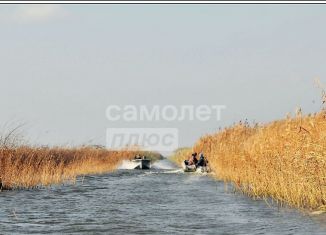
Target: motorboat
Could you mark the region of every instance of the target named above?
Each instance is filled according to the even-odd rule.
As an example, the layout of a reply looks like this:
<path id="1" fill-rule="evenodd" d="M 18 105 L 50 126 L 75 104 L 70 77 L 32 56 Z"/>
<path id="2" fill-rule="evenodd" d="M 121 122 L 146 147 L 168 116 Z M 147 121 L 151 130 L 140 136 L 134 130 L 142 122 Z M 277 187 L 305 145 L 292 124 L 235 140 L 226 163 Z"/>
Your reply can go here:
<path id="1" fill-rule="evenodd" d="M 184 161 L 182 165 L 184 172 L 189 172 L 204 173 L 208 173 L 210 172 L 210 168 L 206 165 L 207 166 L 196 166 L 195 164 L 189 165 L 185 163 L 188 161 Z"/>
<path id="2" fill-rule="evenodd" d="M 143 158 L 139 159 L 135 159 L 131 160 L 134 164 L 135 162 L 135 166 L 134 169 L 150 169 L 151 167 L 151 161 L 150 159 L 146 159 Z"/>

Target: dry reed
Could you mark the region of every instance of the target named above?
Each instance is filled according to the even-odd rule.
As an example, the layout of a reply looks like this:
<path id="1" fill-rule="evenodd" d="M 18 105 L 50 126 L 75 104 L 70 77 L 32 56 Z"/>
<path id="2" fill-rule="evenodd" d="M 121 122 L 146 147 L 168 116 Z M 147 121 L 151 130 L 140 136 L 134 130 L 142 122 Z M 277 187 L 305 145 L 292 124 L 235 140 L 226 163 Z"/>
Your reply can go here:
<path id="1" fill-rule="evenodd" d="M 272 122 L 261 126 L 257 125 L 251 126 L 247 123 L 240 123 L 225 129 L 215 134 L 202 137 L 192 149 L 198 152 L 203 151 L 208 158 L 211 167 L 218 178 L 228 182 L 233 182 L 237 189 L 248 195 L 258 198 L 271 198 L 281 204 L 285 203 L 300 208 L 326 210 L 326 113 L 323 111 L 317 114 L 302 117 L 301 112 L 298 112 L 297 116 L 293 118 L 287 117 L 286 119 Z M 189 150 L 184 149 L 173 158 L 179 162 L 189 156 Z"/>
<path id="2" fill-rule="evenodd" d="M 0 147 L 0 180 L 2 189 L 23 188 L 28 188 L 53 184 L 61 183 L 69 181 L 74 181 L 78 175 L 97 174 L 112 171 L 119 165 L 122 160 L 127 159 L 131 159 L 137 152 L 125 150 L 117 151 L 109 151 L 105 149 L 101 149 L 92 147 L 70 148 L 41 148 L 21 146 L 19 147 Z M 144 152 L 139 153 L 144 154 Z"/>

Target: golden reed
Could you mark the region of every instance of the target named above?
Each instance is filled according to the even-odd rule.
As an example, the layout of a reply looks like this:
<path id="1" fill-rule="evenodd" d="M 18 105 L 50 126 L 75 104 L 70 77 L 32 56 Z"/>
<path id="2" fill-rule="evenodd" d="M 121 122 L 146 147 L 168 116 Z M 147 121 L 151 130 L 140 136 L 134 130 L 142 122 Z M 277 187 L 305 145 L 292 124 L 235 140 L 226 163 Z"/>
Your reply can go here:
<path id="1" fill-rule="evenodd" d="M 262 126 L 258 125 L 251 126 L 247 123 L 240 123 L 225 129 L 215 134 L 204 136 L 196 143 L 192 150 L 198 152 L 203 151 L 208 158 L 210 166 L 215 173 L 216 177 L 227 182 L 233 182 L 237 189 L 250 196 L 258 198 L 270 198 L 281 204 L 285 203 L 300 208 L 326 210 L 326 111 L 315 114 L 302 117 L 301 112 L 294 118 L 287 117 L 286 119 L 272 122 Z M 176 152 L 174 160 L 180 162 L 188 157 L 192 149 L 184 149 Z"/>
<path id="2" fill-rule="evenodd" d="M 107 172 L 114 170 L 123 159 L 132 159 L 137 152 L 125 150 L 119 151 L 109 151 L 105 149 L 100 149 L 91 147 L 71 148 L 38 148 L 21 146 L 19 147 L 13 147 L 9 148 L 5 147 L 0 147 L 0 177 L 1 189 L 26 188 L 30 188 L 43 185 L 44 186 L 52 184 L 62 183 L 68 181 L 74 181 L 78 175 L 95 174 Z"/>

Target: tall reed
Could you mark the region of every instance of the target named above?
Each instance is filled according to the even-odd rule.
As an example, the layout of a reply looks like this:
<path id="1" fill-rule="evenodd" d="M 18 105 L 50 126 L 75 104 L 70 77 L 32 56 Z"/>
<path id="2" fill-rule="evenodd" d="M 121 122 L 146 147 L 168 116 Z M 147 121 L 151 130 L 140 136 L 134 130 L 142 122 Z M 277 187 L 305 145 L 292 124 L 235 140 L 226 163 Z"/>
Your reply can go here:
<path id="1" fill-rule="evenodd" d="M 154 158 L 158 158 L 159 154 L 144 152 L 137 152 L 125 150 L 117 151 L 109 151 L 105 149 L 101 149 L 92 147 L 70 148 L 49 148 L 45 147 L 41 148 L 24 146 L 10 147 L 0 147 L 0 181 L 2 189 L 21 188 L 29 188 L 41 185 L 47 185 L 60 183 L 68 181 L 74 181 L 78 175 L 93 174 L 98 174 L 114 170 L 120 163 L 123 159 L 132 159 L 136 153 L 150 155 Z"/>
<path id="2" fill-rule="evenodd" d="M 228 182 L 233 182 L 236 187 L 243 192 L 253 197 L 264 198 L 268 197 L 273 199 L 280 203 L 286 203 L 299 208 L 305 208 L 326 210 L 326 114 L 324 110 L 319 113 L 312 115 L 302 116 L 300 112 L 293 118 L 287 117 L 286 119 L 272 122 L 261 126 L 257 125 L 251 126 L 246 122 L 237 124 L 212 135 L 207 135 L 201 138 L 192 149 L 198 152 L 203 151 L 208 158 L 211 167 L 218 178 Z M 184 156 L 178 154 L 178 161 L 188 157 L 189 151 L 183 151 Z"/>

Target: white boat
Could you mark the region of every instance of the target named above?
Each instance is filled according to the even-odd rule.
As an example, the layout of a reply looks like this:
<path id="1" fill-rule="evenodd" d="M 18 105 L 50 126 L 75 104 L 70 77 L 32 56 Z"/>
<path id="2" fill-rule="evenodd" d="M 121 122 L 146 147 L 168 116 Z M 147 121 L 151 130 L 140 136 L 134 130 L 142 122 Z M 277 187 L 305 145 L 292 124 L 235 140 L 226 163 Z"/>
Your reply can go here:
<path id="1" fill-rule="evenodd" d="M 135 166 L 134 170 L 135 169 L 150 169 L 151 167 L 151 160 L 147 159 L 133 159 L 132 162 L 135 163 L 136 163 Z"/>
<path id="2" fill-rule="evenodd" d="M 184 172 L 189 172 L 204 173 L 209 173 L 210 171 L 209 167 L 207 166 L 200 166 L 196 167 L 196 165 L 192 164 L 194 165 L 187 165 L 184 163 L 182 164 Z"/>

